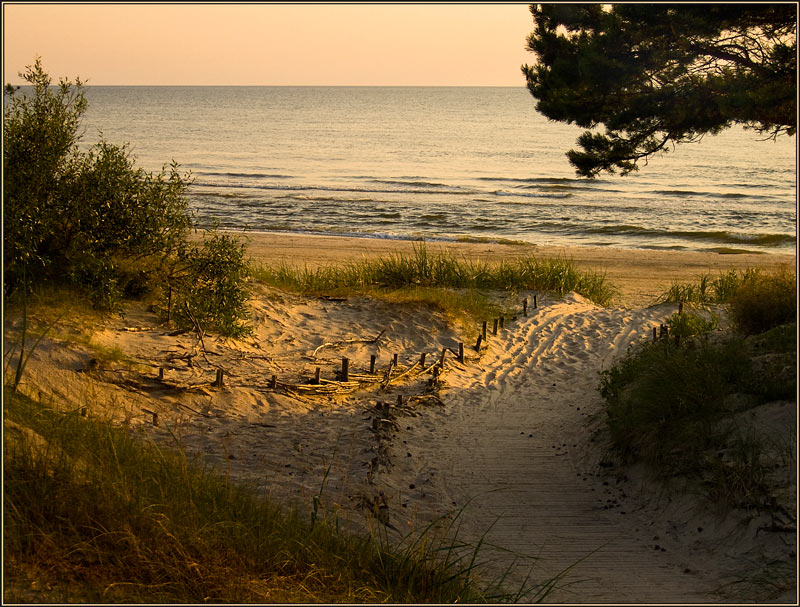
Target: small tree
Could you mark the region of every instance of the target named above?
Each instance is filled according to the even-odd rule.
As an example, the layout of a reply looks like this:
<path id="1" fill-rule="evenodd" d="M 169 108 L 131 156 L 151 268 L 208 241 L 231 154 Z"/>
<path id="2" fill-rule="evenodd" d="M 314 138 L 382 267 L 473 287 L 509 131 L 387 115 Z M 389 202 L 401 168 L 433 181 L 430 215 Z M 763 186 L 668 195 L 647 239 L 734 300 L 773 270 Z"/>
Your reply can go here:
<path id="1" fill-rule="evenodd" d="M 201 332 L 211 329 L 225 336 L 236 337 L 249 334 L 251 330 L 243 322 L 247 315 L 247 305 L 248 291 L 247 286 L 248 268 L 244 260 L 244 245 L 231 235 L 213 232 L 204 238 L 202 245 L 181 248 L 169 282 L 169 291 L 165 307 L 178 326 L 185 329 L 195 329 Z"/>
<path id="2" fill-rule="evenodd" d="M 4 93 L 8 99 L 4 112 L 4 290 L 8 293 L 19 287 L 25 277 L 34 283 L 50 278 L 71 281 L 87 291 L 95 303 L 105 307 L 112 306 L 122 292 L 120 262 L 124 260 L 140 261 L 145 257 L 159 265 L 184 242 L 191 224 L 185 194 L 190 177 L 180 175 L 175 164 L 154 175 L 137 168 L 126 148 L 102 141 L 84 153 L 78 149 L 80 122 L 87 105 L 81 81 L 61 80 L 55 91 L 38 58 L 21 76 L 33 87 L 29 91 L 7 85 Z"/>

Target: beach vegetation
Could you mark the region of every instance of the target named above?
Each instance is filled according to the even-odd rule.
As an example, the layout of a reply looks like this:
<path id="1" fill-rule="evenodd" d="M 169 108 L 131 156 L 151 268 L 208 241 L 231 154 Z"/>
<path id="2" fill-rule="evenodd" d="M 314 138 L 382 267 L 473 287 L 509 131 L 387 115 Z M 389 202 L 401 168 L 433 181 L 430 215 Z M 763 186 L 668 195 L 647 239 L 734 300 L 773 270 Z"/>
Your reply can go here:
<path id="1" fill-rule="evenodd" d="M 708 272 L 698 276 L 694 282 L 683 283 L 675 282 L 664 292 L 656 298 L 655 304 L 670 303 L 682 303 L 695 304 L 701 306 L 708 304 L 723 304 L 729 302 L 739 288 L 758 279 L 762 272 L 760 267 L 741 269 L 732 269 L 720 272 L 715 276 Z"/>
<path id="2" fill-rule="evenodd" d="M 729 299 L 727 308 L 732 321 L 737 330 L 746 335 L 757 335 L 795 320 L 797 316 L 797 293 L 796 274 L 785 268 L 773 273 L 763 273 L 751 280 L 745 282 Z"/>
<path id="3" fill-rule="evenodd" d="M 708 333 L 719 328 L 720 320 L 717 314 L 712 313 L 707 317 L 703 315 L 690 313 L 682 313 L 674 315 L 668 319 L 667 324 L 669 335 L 682 338 L 686 338 Z"/>
<path id="4" fill-rule="evenodd" d="M 531 290 L 553 292 L 561 296 L 573 291 L 600 305 L 608 305 L 618 293 L 602 273 L 580 270 L 572 260 L 565 257 L 542 259 L 530 256 L 493 263 L 462 258 L 445 251 L 431 252 L 423 242 L 415 246 L 412 254 L 400 253 L 355 261 L 340 265 L 314 268 L 292 266 L 288 264 L 264 265 L 253 268 L 253 274 L 258 280 L 276 287 L 303 293 L 317 294 L 338 290 L 362 291 L 377 288 L 385 290 L 408 289 L 457 289 L 512 292 Z"/>
<path id="5" fill-rule="evenodd" d="M 153 175 L 137 167 L 127 148 L 101 141 L 85 152 L 79 149 L 81 119 L 87 105 L 81 81 L 62 80 L 55 88 L 38 59 L 21 75 L 30 86 L 25 89 L 6 87 L 4 117 L 4 286 L 6 294 L 46 280 L 66 281 L 81 287 L 95 305 L 112 309 L 126 288 L 119 267 L 121 259 L 158 261 L 171 254 L 185 237 L 190 224 L 184 192 L 189 178 L 180 174 L 175 164 Z"/>
<path id="6" fill-rule="evenodd" d="M 675 315 L 668 323 L 680 340 L 665 338 L 639 345 L 601 374 L 600 392 L 606 403 L 607 427 L 612 448 L 624 462 L 645 462 L 663 479 L 679 478 L 699 483 L 708 499 L 725 507 L 751 507 L 769 509 L 778 488 L 766 480 L 769 470 L 786 465 L 784 451 L 777 450 L 761 435 L 754 434 L 742 415 L 769 403 L 794 399 L 796 395 L 796 322 L 786 323 L 754 337 L 719 330 L 716 318 L 683 313 Z"/>
<path id="7" fill-rule="evenodd" d="M 186 192 L 192 176 L 181 173 L 175 161 L 154 174 L 139 168 L 126 145 L 116 145 L 102 140 L 86 149 L 81 149 L 81 119 L 87 107 L 83 81 L 62 79 L 55 87 L 39 58 L 21 74 L 28 87 L 6 86 L 4 92 L 3 155 L 4 301 L 40 287 L 46 290 L 70 284 L 97 309 L 120 312 L 123 300 L 162 290 L 175 291 L 178 303 L 175 320 L 185 326 L 189 317 L 228 336 L 246 333 L 243 321 L 246 316 L 244 279 L 246 272 L 241 249 L 232 236 L 213 235 L 199 247 L 188 244 L 192 223 Z"/>
<path id="8" fill-rule="evenodd" d="M 252 330 L 245 322 L 247 315 L 248 283 L 249 268 L 244 256 L 245 246 L 232 235 L 211 231 L 205 235 L 201 243 L 190 246 L 185 244 L 179 248 L 174 261 L 170 266 L 166 288 L 162 290 L 162 311 L 172 318 L 180 328 L 202 331 L 213 330 L 225 336 L 238 337 L 249 334 Z"/>
<path id="9" fill-rule="evenodd" d="M 81 415 L 79 411 L 60 411 L 19 394 L 5 393 L 4 490 L 4 600 L 8 602 L 87 603 L 413 603 L 488 602 L 545 597 L 552 588 L 551 582 L 529 588 L 531 595 L 504 592 L 497 584 L 480 580 L 478 549 L 452 538 L 453 521 L 442 520 L 419 534 L 391 542 L 384 531 L 360 534 L 344 530 L 334 514 L 321 506 L 313 522 L 302 508 L 279 506 L 262 497 L 254 488 L 231 482 L 226 476 L 186 457 L 177 441 L 174 449 L 159 446 L 132 428 Z"/>
<path id="10" fill-rule="evenodd" d="M 521 66 L 530 92 L 536 100 L 536 109 L 548 118 L 589 129 L 578 138 L 580 148 L 566 153 L 578 176 L 594 177 L 602 173 L 638 171 L 639 160 L 646 162 L 654 155 L 667 152 L 677 144 L 696 141 L 737 124 L 768 137 L 795 134 L 797 121 L 796 46 L 797 15 L 794 5 L 768 4 L 564 4 L 531 4 L 535 28 L 528 39 L 528 49 L 537 55 L 535 64 Z M 605 133 L 594 130 L 603 125 Z"/>
<path id="11" fill-rule="evenodd" d="M 721 304 L 726 308 L 732 324 L 743 335 L 756 335 L 797 319 L 797 296 L 796 273 L 786 265 L 770 272 L 766 272 L 759 268 L 748 268 L 744 270 L 732 269 L 726 272 L 721 272 L 715 277 L 708 273 L 699 276 L 694 283 L 673 283 L 670 288 L 657 298 L 656 303 L 687 303 L 702 306 L 710 304 Z"/>

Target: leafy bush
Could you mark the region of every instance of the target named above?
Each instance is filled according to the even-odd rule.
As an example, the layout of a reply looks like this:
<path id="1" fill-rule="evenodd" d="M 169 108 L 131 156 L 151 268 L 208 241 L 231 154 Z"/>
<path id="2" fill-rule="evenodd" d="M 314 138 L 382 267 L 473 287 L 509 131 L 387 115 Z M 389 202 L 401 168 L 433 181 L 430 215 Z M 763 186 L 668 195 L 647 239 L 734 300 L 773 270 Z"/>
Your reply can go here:
<path id="1" fill-rule="evenodd" d="M 62 80 L 54 90 L 38 59 L 21 75 L 33 88 L 24 90 L 7 85 L 4 115 L 4 290 L 8 294 L 21 287 L 25 280 L 35 283 L 51 279 L 71 282 L 82 287 L 96 306 L 111 307 L 117 302 L 125 286 L 120 284 L 119 261 L 151 258 L 153 263 L 162 263 L 185 240 L 190 224 L 185 193 L 189 176 L 180 176 L 175 164 L 154 175 L 137 168 L 127 149 L 102 141 L 84 153 L 78 149 L 80 122 L 87 105 L 81 81 Z"/>
<path id="2" fill-rule="evenodd" d="M 173 270 L 171 291 L 168 297 L 167 308 L 172 307 L 175 311 L 173 318 L 180 327 L 204 330 L 213 329 L 226 336 L 240 336 L 248 334 L 252 330 L 242 323 L 246 317 L 248 292 L 246 281 L 249 271 L 244 259 L 244 245 L 231 235 L 214 233 L 204 239 L 202 246 L 182 247 L 178 255 L 178 264 Z"/>
<path id="3" fill-rule="evenodd" d="M 796 320 L 797 312 L 797 294 L 796 275 L 785 268 L 783 270 L 770 274 L 763 274 L 741 286 L 731 298 L 729 302 L 730 315 L 737 329 L 746 335 L 756 335 L 783 324 L 789 323 Z"/>
<path id="4" fill-rule="evenodd" d="M 682 339 L 707 333 L 718 328 L 719 324 L 719 320 L 716 315 L 712 315 L 710 319 L 707 319 L 695 314 L 687 313 L 674 314 L 666 323 L 669 328 L 669 335 L 678 336 Z"/>

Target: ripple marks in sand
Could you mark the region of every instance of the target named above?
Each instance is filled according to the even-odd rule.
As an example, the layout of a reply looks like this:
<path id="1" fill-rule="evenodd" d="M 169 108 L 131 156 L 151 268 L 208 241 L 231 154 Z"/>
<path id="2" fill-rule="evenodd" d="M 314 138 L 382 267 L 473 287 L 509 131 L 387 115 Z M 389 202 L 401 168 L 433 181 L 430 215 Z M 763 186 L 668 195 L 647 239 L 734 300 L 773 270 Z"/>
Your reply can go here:
<path id="1" fill-rule="evenodd" d="M 553 599 L 563 601 L 654 601 L 698 599 L 702 595 L 689 586 L 678 563 L 670 563 L 668 554 L 655 556 L 634 528 L 634 516 L 604 509 L 605 488 L 591 470 L 580 470 L 581 464 L 570 452 L 589 443 L 585 416 L 601 411 L 602 403 L 596 389 L 599 371 L 632 342 L 647 338 L 647 326 L 664 318 L 665 310 L 604 310 L 578 301 L 555 304 L 540 310 L 490 339 L 479 365 L 468 365 L 456 372 L 444 399 L 454 414 L 443 417 L 436 433 L 426 436 L 425 445 L 416 445 L 419 455 L 436 462 L 439 491 L 451 504 L 470 504 L 463 514 L 463 532 L 479 537 L 486 533 L 486 543 L 508 550 L 497 555 L 499 566 L 523 555 L 539 555 L 538 575 L 551 575 L 578 562 L 572 577 L 583 581 Z"/>

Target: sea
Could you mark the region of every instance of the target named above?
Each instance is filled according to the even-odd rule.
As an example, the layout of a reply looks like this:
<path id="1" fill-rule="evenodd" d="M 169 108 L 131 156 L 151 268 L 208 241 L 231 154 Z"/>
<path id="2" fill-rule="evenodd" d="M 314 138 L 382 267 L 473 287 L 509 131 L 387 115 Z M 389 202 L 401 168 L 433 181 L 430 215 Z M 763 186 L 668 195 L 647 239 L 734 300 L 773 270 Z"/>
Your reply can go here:
<path id="1" fill-rule="evenodd" d="M 796 253 L 797 230 L 797 137 L 768 138 L 737 126 L 640 163 L 639 172 L 588 179 L 577 177 L 565 155 L 584 129 L 548 120 L 535 110 L 535 101 L 525 87 L 256 87 L 88 86 L 88 108 L 84 117 L 82 145 L 88 146 L 102 138 L 114 144 L 127 144 L 139 167 L 156 172 L 173 161 L 193 179 L 187 195 L 198 226 L 239 230 L 353 236 L 366 238 L 490 242 L 718 252 Z"/>

